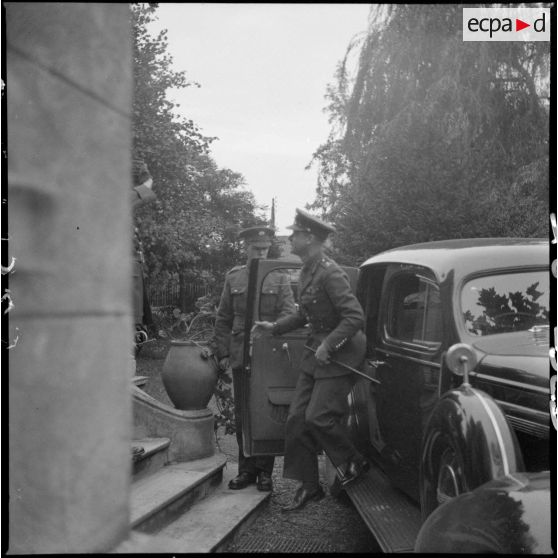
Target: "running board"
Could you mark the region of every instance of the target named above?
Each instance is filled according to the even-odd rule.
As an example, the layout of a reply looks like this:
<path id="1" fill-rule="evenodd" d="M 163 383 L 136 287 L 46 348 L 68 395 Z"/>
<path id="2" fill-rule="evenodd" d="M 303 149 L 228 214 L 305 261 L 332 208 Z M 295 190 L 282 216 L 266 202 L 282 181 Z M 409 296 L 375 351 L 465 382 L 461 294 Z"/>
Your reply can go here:
<path id="1" fill-rule="evenodd" d="M 389 553 L 404 552 L 413 552 L 416 538 L 421 526 L 421 517 L 420 508 L 401 492 L 392 486 L 383 472 L 372 464 L 371 469 L 353 484 L 346 487 L 346 491 L 362 518 L 376 539 L 383 552 Z"/>

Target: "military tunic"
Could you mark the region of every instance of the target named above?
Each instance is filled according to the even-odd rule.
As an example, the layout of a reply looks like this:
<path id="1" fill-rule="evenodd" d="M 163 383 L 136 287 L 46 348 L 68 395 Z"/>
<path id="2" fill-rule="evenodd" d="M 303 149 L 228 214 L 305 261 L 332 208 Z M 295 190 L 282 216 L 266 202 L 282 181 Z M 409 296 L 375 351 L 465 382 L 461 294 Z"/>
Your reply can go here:
<path id="1" fill-rule="evenodd" d="M 244 341 L 244 332 L 246 308 L 246 294 L 248 286 L 248 269 L 246 265 L 235 267 L 227 273 L 216 317 L 215 332 L 218 358 L 230 357 L 231 367 L 234 369 L 242 367 L 242 356 Z M 271 321 L 290 314 L 295 311 L 294 297 L 291 289 L 288 275 L 280 271 L 273 271 L 265 277 L 262 287 L 260 306 L 261 310 L 260 319 Z"/>
<path id="2" fill-rule="evenodd" d="M 287 420 L 284 467 L 284 476 L 305 482 L 318 483 L 317 452 L 322 448 L 336 467 L 360 455 L 350 440 L 342 421 L 346 408 L 347 395 L 356 378 L 353 373 L 335 363 L 321 364 L 316 360 L 314 352 L 308 349 L 303 354 L 300 373 Z M 328 347 L 331 358 L 357 368 L 364 358 L 366 342 L 363 331 L 364 319 L 362 308 L 351 290 L 347 274 L 332 260 L 320 253 L 304 264 L 301 273 L 299 287 L 299 311 L 278 321 L 272 331 L 276 335 L 310 323 L 310 332 L 307 345 L 315 350 L 322 342 Z"/>
<path id="3" fill-rule="evenodd" d="M 151 312 L 144 286 L 144 278 L 143 274 L 144 258 L 142 245 L 137 227 L 134 227 L 134 246 L 133 269 L 133 307 L 135 324 L 145 324 L 151 322 Z M 131 193 L 131 203 L 134 210 L 143 205 L 153 201 L 158 198 L 153 191 L 145 185 L 141 184 L 134 187 Z"/>
<path id="4" fill-rule="evenodd" d="M 240 394 L 242 374 L 242 362 L 244 342 L 244 332 L 246 313 L 246 300 L 249 271 L 246 265 L 233 267 L 227 274 L 218 309 L 214 328 L 216 345 L 216 354 L 219 359 L 229 357 L 233 373 L 233 386 L 235 393 L 235 411 L 236 433 L 239 449 L 239 473 L 245 472 L 256 475 L 259 469 L 271 473 L 273 469 L 274 456 L 264 456 L 248 458 L 244 456 L 242 448 L 242 398 Z M 260 319 L 270 321 L 293 313 L 296 309 L 289 277 L 286 273 L 279 271 L 273 271 L 265 277 L 262 287 L 260 303 Z"/>

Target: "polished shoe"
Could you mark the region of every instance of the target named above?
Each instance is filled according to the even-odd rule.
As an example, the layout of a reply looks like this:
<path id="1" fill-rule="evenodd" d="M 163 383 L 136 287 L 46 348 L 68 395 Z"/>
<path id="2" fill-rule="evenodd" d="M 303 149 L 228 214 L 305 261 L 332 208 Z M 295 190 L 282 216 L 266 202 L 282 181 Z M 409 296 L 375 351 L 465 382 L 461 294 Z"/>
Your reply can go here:
<path id="1" fill-rule="evenodd" d="M 272 481 L 271 473 L 263 471 L 259 471 L 257 479 L 257 490 L 267 492 L 272 491 L 273 486 Z"/>
<path id="2" fill-rule="evenodd" d="M 360 477 L 366 472 L 370 469 L 370 464 L 367 460 L 363 458 L 355 461 L 349 461 L 343 477 L 340 480 L 343 488 L 352 483 Z"/>
<path id="3" fill-rule="evenodd" d="M 245 472 L 240 472 L 236 477 L 229 481 L 228 485 L 229 489 L 237 490 L 245 488 L 251 484 L 254 484 L 256 481 L 256 476 Z"/>
<path id="4" fill-rule="evenodd" d="M 326 495 L 320 485 L 316 489 L 310 490 L 306 488 L 302 487 L 298 488 L 295 494 L 291 503 L 281 508 L 283 512 L 289 512 L 295 510 L 300 509 L 305 506 L 308 502 L 313 500 L 318 501 L 322 499 Z"/>

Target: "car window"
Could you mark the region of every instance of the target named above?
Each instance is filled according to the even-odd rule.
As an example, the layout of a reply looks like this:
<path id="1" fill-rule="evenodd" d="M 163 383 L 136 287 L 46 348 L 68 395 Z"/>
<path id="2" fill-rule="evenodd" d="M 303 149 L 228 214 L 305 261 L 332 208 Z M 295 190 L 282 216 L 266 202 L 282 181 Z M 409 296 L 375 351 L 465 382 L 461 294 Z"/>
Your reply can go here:
<path id="1" fill-rule="evenodd" d="M 477 336 L 482 336 L 530 329 L 536 325 L 549 325 L 549 281 L 548 270 L 507 273 L 477 277 L 465 283 L 461 292 L 461 301 L 462 317 L 468 333 Z"/>
<path id="2" fill-rule="evenodd" d="M 364 311 L 365 317 L 365 331 L 370 350 L 376 341 L 379 313 L 381 298 L 382 286 L 387 267 L 387 264 L 369 267 L 362 270 L 359 278 L 357 290 L 357 297 Z"/>
<path id="3" fill-rule="evenodd" d="M 419 344 L 431 348 L 436 346 L 442 341 L 442 326 L 441 321 L 442 317 L 440 296 L 438 286 L 430 280 L 417 274 L 403 274 L 393 280 L 388 296 L 388 312 L 387 335 L 394 340 L 406 343 Z"/>

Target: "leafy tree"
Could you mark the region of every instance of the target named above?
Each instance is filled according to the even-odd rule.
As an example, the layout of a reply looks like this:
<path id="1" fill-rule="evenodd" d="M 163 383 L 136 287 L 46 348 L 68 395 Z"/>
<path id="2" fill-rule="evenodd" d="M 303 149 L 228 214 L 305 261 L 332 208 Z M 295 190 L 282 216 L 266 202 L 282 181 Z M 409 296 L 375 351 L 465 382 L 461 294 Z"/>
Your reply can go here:
<path id="1" fill-rule="evenodd" d="M 236 234 L 241 227 L 263 223 L 252 193 L 244 189 L 245 181 L 241 174 L 218 167 L 210 154 L 210 145 L 214 138 L 204 136 L 193 121 L 177 114 L 176 109 L 180 106 L 168 100 L 167 91 L 171 88 L 182 88 L 200 85 L 186 79 L 185 72 L 173 70 L 165 30 L 152 37 L 147 28 L 156 17 L 157 4 L 131 4 L 135 88 L 133 110 L 134 153 L 145 160 L 154 178 L 154 190 L 159 200 L 137 210 L 136 221 L 144 247 L 150 283 L 162 286 L 169 283 L 200 280 L 219 291 L 226 270 L 236 263 L 240 257 Z"/>
<path id="2" fill-rule="evenodd" d="M 549 54 L 548 42 L 462 42 L 462 5 L 376 5 L 371 8 L 368 32 L 351 43 L 327 93 L 331 132 L 327 141 L 316 150 L 312 162 L 318 165 L 319 175 L 316 199 L 312 206 L 338 225 L 337 247 L 342 247 L 339 260 L 353 263 L 382 250 L 410 243 L 448 238 L 500 236 L 547 236 L 548 164 L 548 105 L 543 92 L 548 86 Z M 351 74 L 348 67 L 359 48 L 356 72 Z"/>
<path id="3" fill-rule="evenodd" d="M 134 98 L 133 107 L 133 135 L 134 151 L 146 161 L 151 172 L 158 177 L 157 186 L 162 190 L 172 185 L 173 180 L 183 177 L 185 170 L 194 170 L 189 166 L 191 155 L 206 152 L 213 138 L 203 136 L 193 121 L 178 116 L 174 111 L 178 106 L 167 99 L 167 89 L 172 88 L 182 88 L 200 85 L 187 80 L 185 73 L 172 70 L 172 57 L 168 54 L 167 31 L 163 30 L 156 37 L 152 37 L 148 30 L 148 25 L 155 20 L 156 4 L 131 4 L 133 43 Z"/>

